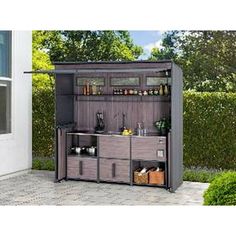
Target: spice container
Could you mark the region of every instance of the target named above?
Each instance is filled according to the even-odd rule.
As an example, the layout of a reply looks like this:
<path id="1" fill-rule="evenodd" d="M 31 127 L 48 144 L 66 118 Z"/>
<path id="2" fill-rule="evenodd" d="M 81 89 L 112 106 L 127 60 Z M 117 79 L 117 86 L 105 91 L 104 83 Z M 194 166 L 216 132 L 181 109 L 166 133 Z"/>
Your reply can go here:
<path id="1" fill-rule="evenodd" d="M 148 91 L 148 95 L 153 95 L 153 89 L 149 89 Z"/>
<path id="2" fill-rule="evenodd" d="M 156 95 L 160 94 L 159 93 L 158 89 L 157 88 L 155 89 L 154 90 L 153 94 Z"/>
<path id="3" fill-rule="evenodd" d="M 134 90 L 133 89 L 129 89 L 129 95 L 133 95 L 134 94 Z"/>
<path id="4" fill-rule="evenodd" d="M 145 96 L 149 94 L 148 93 L 145 89 L 143 92 L 143 96 L 144 94 Z"/>
<path id="5" fill-rule="evenodd" d="M 128 90 L 126 89 L 123 90 L 123 95 L 128 95 Z"/>

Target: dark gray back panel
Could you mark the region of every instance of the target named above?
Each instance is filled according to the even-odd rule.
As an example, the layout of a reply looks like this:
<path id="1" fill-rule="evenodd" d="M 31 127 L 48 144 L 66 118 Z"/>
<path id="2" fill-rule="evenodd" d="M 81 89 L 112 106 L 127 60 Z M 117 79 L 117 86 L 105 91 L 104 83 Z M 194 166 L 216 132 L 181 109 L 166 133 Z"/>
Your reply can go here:
<path id="1" fill-rule="evenodd" d="M 105 129 L 107 131 L 118 131 L 122 126 L 122 113 L 126 114 L 125 115 L 125 126 L 134 130 L 137 126 L 137 123 L 144 121 L 145 128 L 147 128 L 149 132 L 156 132 L 156 128 L 154 127 L 153 123 L 163 117 L 169 117 L 170 102 L 166 101 L 160 102 L 140 102 L 140 98 L 130 97 L 118 97 L 112 101 L 106 102 L 93 100 L 89 101 L 89 97 L 86 102 L 82 100 L 76 102 L 77 120 L 77 129 L 86 130 L 93 130 L 96 125 L 96 112 L 100 111 L 104 113 Z M 154 99 L 151 96 L 150 99 Z"/>
<path id="2" fill-rule="evenodd" d="M 62 125 L 75 122 L 74 121 L 74 98 L 73 94 L 74 84 L 74 75 L 70 74 L 57 74 L 56 77 L 56 125 Z"/>
<path id="3" fill-rule="evenodd" d="M 183 172 L 183 79 L 182 70 L 178 66 L 173 63 L 172 68 L 172 79 L 171 112 L 171 145 L 170 152 L 171 154 L 169 158 L 170 164 L 170 188 L 174 191 L 182 184 Z"/>

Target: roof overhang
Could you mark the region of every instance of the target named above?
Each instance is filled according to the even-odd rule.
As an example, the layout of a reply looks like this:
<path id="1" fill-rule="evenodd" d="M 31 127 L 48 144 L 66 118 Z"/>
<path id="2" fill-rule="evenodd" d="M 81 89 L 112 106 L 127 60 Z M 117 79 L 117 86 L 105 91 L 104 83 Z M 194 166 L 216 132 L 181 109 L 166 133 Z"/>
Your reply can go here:
<path id="1" fill-rule="evenodd" d="M 121 69 L 123 68 L 115 69 L 111 68 L 111 69 L 92 69 L 85 68 L 87 69 L 79 68 L 81 69 L 73 70 L 69 69 L 53 70 L 42 70 L 30 71 L 26 71 L 23 73 L 30 74 L 67 74 L 71 74 L 90 73 L 116 73 L 121 72 L 119 73 L 128 72 L 153 72 L 155 73 L 168 71 L 168 69 L 160 68 L 139 68 Z"/>

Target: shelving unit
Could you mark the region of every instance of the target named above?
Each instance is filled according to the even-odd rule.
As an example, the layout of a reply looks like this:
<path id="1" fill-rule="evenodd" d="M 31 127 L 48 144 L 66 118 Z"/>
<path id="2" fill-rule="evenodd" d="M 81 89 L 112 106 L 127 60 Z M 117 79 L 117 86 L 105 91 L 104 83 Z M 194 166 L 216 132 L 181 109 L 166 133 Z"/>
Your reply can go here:
<path id="1" fill-rule="evenodd" d="M 159 61 L 155 62 L 145 61 L 135 62 L 109 62 L 69 63 L 55 63 L 56 99 L 56 135 L 57 139 L 56 170 L 56 182 L 65 179 L 84 180 L 114 183 L 123 183 L 144 186 L 133 182 L 133 169 L 144 164 L 150 166 L 162 165 L 165 172 L 165 181 L 164 185 L 145 184 L 145 186 L 160 187 L 174 191 L 182 184 L 182 84 L 182 70 L 171 61 Z M 170 90 L 168 95 L 113 95 L 113 88 L 145 90 L 157 88 L 161 83 L 167 83 Z M 119 131 L 122 125 L 122 117 L 125 117 L 125 126 L 135 131 L 138 122 L 144 122 L 149 135 L 142 137 L 134 136 L 110 135 L 109 131 Z M 71 148 L 77 146 L 97 146 L 97 157 L 71 155 Z M 167 136 L 158 136 L 153 123 L 164 117 L 171 120 L 171 129 Z M 102 91 L 103 95 L 83 95 L 83 84 L 85 80 L 95 81 L 97 87 Z M 94 128 L 96 124 L 96 115 L 98 111 L 104 113 L 105 129 L 104 134 L 94 134 Z"/>
<path id="2" fill-rule="evenodd" d="M 164 96 L 156 95 L 158 96 L 150 95 L 141 96 L 137 95 L 91 95 L 87 96 L 83 95 L 73 95 L 75 96 L 77 101 L 88 101 L 93 102 L 91 101 L 98 102 L 139 102 L 170 102 L 170 96 Z"/>

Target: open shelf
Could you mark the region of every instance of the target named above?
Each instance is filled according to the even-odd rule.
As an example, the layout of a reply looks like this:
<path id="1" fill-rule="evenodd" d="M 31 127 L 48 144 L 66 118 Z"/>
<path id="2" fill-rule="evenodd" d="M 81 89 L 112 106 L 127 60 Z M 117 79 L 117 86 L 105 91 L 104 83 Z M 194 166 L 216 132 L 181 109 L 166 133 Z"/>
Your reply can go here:
<path id="1" fill-rule="evenodd" d="M 73 158 L 89 158 L 96 159 L 99 157 L 95 156 L 94 156 L 86 154 L 79 154 L 81 155 L 73 154 L 68 154 L 67 156 L 68 158 L 72 157 Z"/>
<path id="2" fill-rule="evenodd" d="M 171 96 L 170 95 L 166 96 L 154 95 L 145 95 L 141 96 L 137 95 L 91 95 L 87 96 L 83 95 L 75 95 L 77 101 L 88 101 L 93 102 L 91 101 L 100 102 L 98 101 L 103 102 L 170 102 L 171 98 Z"/>
<path id="3" fill-rule="evenodd" d="M 156 160 L 158 159 L 153 160 L 141 159 L 131 159 L 132 161 L 143 162 L 157 162 L 166 163 L 166 160 Z"/>
<path id="4" fill-rule="evenodd" d="M 90 95 L 72 94 L 58 94 L 55 96 L 64 98 L 69 97 L 74 98 L 77 100 L 75 101 L 90 102 L 161 102 L 166 103 L 164 102 L 170 103 L 171 101 L 171 95 L 141 95 L 143 96 L 135 95 L 114 95 L 110 94 L 96 95 Z"/>
<path id="5" fill-rule="evenodd" d="M 167 188 L 167 186 L 165 185 L 151 184 L 141 184 L 133 183 L 133 185 L 139 186 L 143 186 L 156 187 Z"/>

